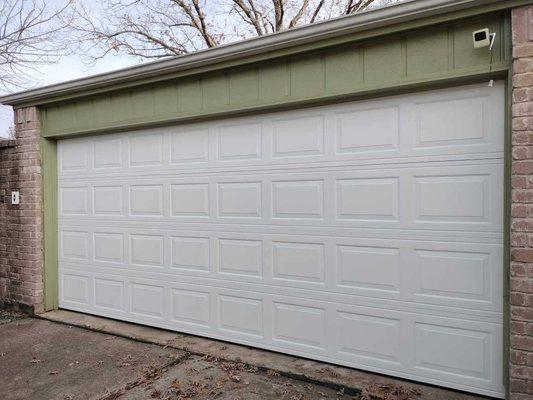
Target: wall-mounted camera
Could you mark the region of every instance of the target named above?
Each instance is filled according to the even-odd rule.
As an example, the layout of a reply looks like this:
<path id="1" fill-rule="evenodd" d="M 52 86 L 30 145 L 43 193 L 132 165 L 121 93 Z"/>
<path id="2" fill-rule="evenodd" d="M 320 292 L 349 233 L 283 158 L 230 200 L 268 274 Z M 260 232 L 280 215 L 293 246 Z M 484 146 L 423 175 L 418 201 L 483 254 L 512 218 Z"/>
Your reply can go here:
<path id="1" fill-rule="evenodd" d="M 491 51 L 496 37 L 496 33 L 491 33 L 487 27 L 483 29 L 479 30 L 473 32 L 473 40 L 474 48 L 477 49 L 488 47 Z"/>

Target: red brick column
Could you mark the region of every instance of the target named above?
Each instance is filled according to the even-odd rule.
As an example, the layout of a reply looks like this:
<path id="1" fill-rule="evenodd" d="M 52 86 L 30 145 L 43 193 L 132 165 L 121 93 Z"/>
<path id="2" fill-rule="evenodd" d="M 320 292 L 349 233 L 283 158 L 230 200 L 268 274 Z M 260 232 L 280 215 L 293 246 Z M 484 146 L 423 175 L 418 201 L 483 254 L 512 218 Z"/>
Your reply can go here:
<path id="1" fill-rule="evenodd" d="M 43 311 L 43 262 L 42 239 L 42 179 L 41 170 L 40 127 L 37 108 L 31 107 L 15 111 L 15 140 L 0 146 L 0 307 L 9 308 L 38 313 Z M 20 191 L 20 205 L 11 205 L 11 193 L 14 189 Z"/>
<path id="2" fill-rule="evenodd" d="M 511 333 L 510 344 L 510 399 L 517 400 L 531 399 L 533 395 L 533 7 L 528 6 L 514 9 L 512 13 L 513 55 L 513 91 L 512 114 L 512 165 L 511 244 L 510 293 L 511 317 L 510 326 Z"/>

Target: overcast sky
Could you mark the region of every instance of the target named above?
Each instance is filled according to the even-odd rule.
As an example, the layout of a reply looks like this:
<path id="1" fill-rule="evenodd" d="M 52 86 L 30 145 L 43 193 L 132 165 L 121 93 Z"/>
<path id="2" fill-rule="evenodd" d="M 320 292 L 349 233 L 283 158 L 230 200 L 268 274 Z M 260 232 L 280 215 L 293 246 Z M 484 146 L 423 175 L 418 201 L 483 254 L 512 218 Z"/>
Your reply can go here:
<path id="1" fill-rule="evenodd" d="M 140 60 L 123 55 L 111 54 L 105 58 L 101 60 L 93 66 L 88 65 L 83 63 L 80 56 L 76 55 L 63 57 L 58 64 L 40 66 L 37 71 L 31 73 L 35 81 L 31 88 L 43 86 L 79 78 L 104 72 L 127 67 L 140 62 Z M 7 131 L 13 120 L 13 113 L 11 107 L 0 106 L 0 136 L 7 136 Z"/>

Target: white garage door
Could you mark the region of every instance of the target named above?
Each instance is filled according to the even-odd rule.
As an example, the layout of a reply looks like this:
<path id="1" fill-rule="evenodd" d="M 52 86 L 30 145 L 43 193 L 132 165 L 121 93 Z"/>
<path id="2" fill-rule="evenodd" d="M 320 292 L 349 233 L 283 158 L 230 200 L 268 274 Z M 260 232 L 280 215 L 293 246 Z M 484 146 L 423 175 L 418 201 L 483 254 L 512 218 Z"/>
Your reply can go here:
<path id="1" fill-rule="evenodd" d="M 180 126 L 63 140 L 59 144 L 59 262 L 61 307 L 245 344 L 488 395 L 503 396 L 502 369 L 503 174 L 504 84 L 491 88 L 481 85 Z"/>

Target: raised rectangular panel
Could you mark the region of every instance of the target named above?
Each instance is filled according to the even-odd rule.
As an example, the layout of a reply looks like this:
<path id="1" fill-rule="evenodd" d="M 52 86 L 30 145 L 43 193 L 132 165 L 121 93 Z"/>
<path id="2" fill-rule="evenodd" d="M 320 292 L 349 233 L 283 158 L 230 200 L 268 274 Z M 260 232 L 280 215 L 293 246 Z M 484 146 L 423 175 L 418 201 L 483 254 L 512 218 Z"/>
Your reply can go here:
<path id="1" fill-rule="evenodd" d="M 161 165 L 163 162 L 163 135 L 160 133 L 149 133 L 147 134 L 130 136 L 130 166 L 144 166 Z"/>
<path id="2" fill-rule="evenodd" d="M 273 157 L 301 156 L 306 155 L 318 155 L 323 153 L 324 149 L 324 117 L 320 116 L 314 117 L 309 116 L 302 118 L 279 120 L 273 122 Z"/>
<path id="3" fill-rule="evenodd" d="M 107 139 L 95 139 L 93 143 L 93 161 L 95 169 L 112 168 L 119 168 L 123 166 L 122 155 L 122 138 L 114 139 Z"/>
<path id="4" fill-rule="evenodd" d="M 219 260 L 220 272 L 241 275 L 247 275 L 262 276 L 262 242 L 253 240 L 219 239 Z"/>
<path id="5" fill-rule="evenodd" d="M 210 325 L 210 296 L 208 292 L 179 289 L 174 288 L 172 291 L 172 319 L 179 322 L 207 327 Z"/>
<path id="6" fill-rule="evenodd" d="M 346 112 L 337 114 L 337 153 L 343 153 L 390 150 L 397 149 L 398 145 L 399 127 L 399 111 L 398 107 L 384 108 Z"/>
<path id="7" fill-rule="evenodd" d="M 273 277 L 277 278 L 296 281 L 300 281 L 323 282 L 325 274 L 324 244 L 302 243 L 293 243 L 273 242 Z"/>
<path id="8" fill-rule="evenodd" d="M 134 313 L 151 317 L 163 318 L 164 300 L 164 288 L 160 286 L 132 283 L 131 286 L 131 311 Z"/>
<path id="9" fill-rule="evenodd" d="M 414 266 L 417 279 L 415 294 L 420 295 L 463 299 L 490 300 L 490 254 L 470 252 L 423 250 L 415 250 L 416 256 Z"/>
<path id="10" fill-rule="evenodd" d="M 358 358 L 364 358 L 370 361 L 374 360 L 399 363 L 399 355 L 401 343 L 400 332 L 400 321 L 396 319 L 361 314 L 341 311 L 338 311 L 336 315 L 336 329 L 338 340 L 335 344 L 338 352 L 342 355 L 352 356 Z"/>
<path id="11" fill-rule="evenodd" d="M 244 182 L 242 183 L 224 183 L 218 184 L 218 211 L 219 217 L 252 218 L 257 218 L 261 217 L 261 182 Z"/>
<path id="12" fill-rule="evenodd" d="M 63 274 L 62 281 L 62 298 L 66 301 L 87 304 L 89 300 L 88 294 L 89 278 L 84 276 L 73 275 L 67 274 Z"/>
<path id="13" fill-rule="evenodd" d="M 134 264 L 159 266 L 163 266 L 163 247 L 164 249 L 163 240 L 164 240 L 163 236 L 147 235 L 132 235 L 130 237 L 130 241 L 131 263 Z"/>
<path id="14" fill-rule="evenodd" d="M 188 217 L 209 217 L 209 185 L 205 182 L 200 184 L 187 184 L 171 185 L 171 213 L 173 216 Z"/>
<path id="15" fill-rule="evenodd" d="M 415 205 L 416 209 L 415 218 L 419 220 L 465 222 L 488 222 L 490 217 L 489 212 L 489 205 L 492 200 L 489 195 L 489 175 L 451 175 L 448 176 L 415 177 Z"/>
<path id="16" fill-rule="evenodd" d="M 70 231 L 61 231 L 61 257 L 68 258 L 84 260 L 88 259 L 88 232 Z"/>
<path id="17" fill-rule="evenodd" d="M 282 181 L 280 182 L 272 182 L 273 210 L 273 218 L 323 218 L 324 199 L 323 188 L 323 181 Z"/>
<path id="18" fill-rule="evenodd" d="M 209 238 L 189 237 L 172 237 L 171 240 L 172 267 L 175 268 L 208 271 L 210 259 L 209 252 Z"/>
<path id="19" fill-rule="evenodd" d="M 261 144 L 262 128 L 260 123 L 245 124 L 220 127 L 218 133 L 218 160 L 256 160 L 261 158 Z"/>
<path id="20" fill-rule="evenodd" d="M 336 184 L 337 210 L 336 214 L 338 219 L 379 220 L 399 220 L 399 199 L 398 190 L 399 182 L 398 178 L 372 178 L 370 179 L 355 179 L 337 180 Z"/>
<path id="21" fill-rule="evenodd" d="M 486 96 L 482 97 L 474 97 L 459 99 L 452 99 L 416 104 L 416 138 L 418 147 L 448 146 L 451 145 L 467 145 L 476 144 L 489 141 L 487 135 L 491 132 L 485 124 L 485 120 L 490 117 L 489 111 L 487 108 L 489 97 Z"/>
<path id="22" fill-rule="evenodd" d="M 219 312 L 219 329 L 232 332 L 260 337 L 263 337 L 263 325 L 262 321 L 263 317 L 262 300 L 224 295 L 220 295 L 218 300 Z"/>
<path id="23" fill-rule="evenodd" d="M 123 281 L 95 278 L 95 306 L 113 309 L 122 311 L 124 308 L 124 283 Z"/>
<path id="24" fill-rule="evenodd" d="M 491 333 L 487 332 L 444 326 L 420 323 L 415 323 L 415 368 L 442 372 L 457 375 L 489 380 L 491 351 L 490 347 Z"/>
<path id="25" fill-rule="evenodd" d="M 172 133 L 171 138 L 171 163 L 185 163 L 204 162 L 208 160 L 208 129 L 193 129 L 195 130 L 179 131 Z"/>
<path id="26" fill-rule="evenodd" d="M 61 210 L 61 214 L 66 215 L 84 215 L 88 214 L 88 191 L 87 187 L 60 187 Z"/>
<path id="27" fill-rule="evenodd" d="M 337 246 L 337 281 L 339 285 L 362 288 L 395 291 L 399 289 L 400 259 L 399 249 L 395 248 L 351 246 Z"/>
<path id="28" fill-rule="evenodd" d="M 144 186 L 130 186 L 130 214 L 134 216 L 161 216 L 163 213 L 163 185 L 146 185 Z"/>
<path id="29" fill-rule="evenodd" d="M 88 166 L 87 153 L 87 141 L 79 141 L 65 141 L 61 142 L 60 153 L 61 171 L 65 172 L 72 171 L 79 171 L 86 170 Z"/>
<path id="30" fill-rule="evenodd" d="M 310 307 L 292 304 L 278 302 L 274 302 L 273 315 L 273 339 L 276 341 L 281 341 L 302 346 L 318 348 L 322 350 L 325 346 L 325 331 L 326 327 L 325 314 L 325 310 L 321 308 Z"/>
<path id="31" fill-rule="evenodd" d="M 123 235 L 118 233 L 94 233 L 94 241 L 93 245 L 94 253 L 94 259 L 98 261 L 113 262 L 124 262 L 124 250 Z"/>
<path id="32" fill-rule="evenodd" d="M 94 215 L 114 215 L 119 216 L 123 215 L 123 201 L 122 196 L 123 190 L 122 186 L 93 186 L 93 199 Z"/>

